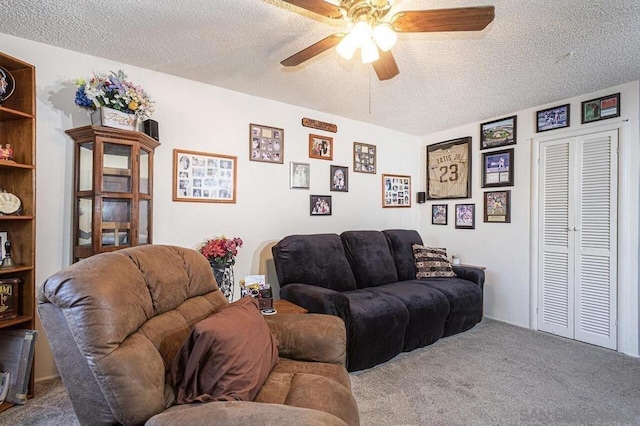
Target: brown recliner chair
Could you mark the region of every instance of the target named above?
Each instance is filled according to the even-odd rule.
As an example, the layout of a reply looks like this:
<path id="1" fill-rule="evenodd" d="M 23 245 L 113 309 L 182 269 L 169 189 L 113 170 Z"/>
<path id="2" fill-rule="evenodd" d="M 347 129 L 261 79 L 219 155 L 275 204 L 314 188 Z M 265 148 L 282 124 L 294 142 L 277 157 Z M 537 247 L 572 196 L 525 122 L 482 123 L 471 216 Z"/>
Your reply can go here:
<path id="1" fill-rule="evenodd" d="M 169 246 L 149 245 L 96 255 L 71 266 L 48 278 L 40 289 L 38 310 L 59 370 L 80 423 L 90 425 L 124 424 L 173 425 L 241 424 L 280 425 L 359 425 L 358 409 L 350 389 L 350 380 L 344 365 L 346 356 L 346 334 L 343 321 L 336 317 L 316 314 L 296 315 L 279 314 L 265 319 L 277 340 L 280 359 L 269 375 L 253 401 L 221 401 L 175 405 L 175 392 L 169 381 L 169 371 L 174 357 L 196 323 L 210 316 L 228 303 L 218 288 L 207 260 L 195 250 Z M 251 331 L 238 324 L 237 331 L 251 337 Z"/>

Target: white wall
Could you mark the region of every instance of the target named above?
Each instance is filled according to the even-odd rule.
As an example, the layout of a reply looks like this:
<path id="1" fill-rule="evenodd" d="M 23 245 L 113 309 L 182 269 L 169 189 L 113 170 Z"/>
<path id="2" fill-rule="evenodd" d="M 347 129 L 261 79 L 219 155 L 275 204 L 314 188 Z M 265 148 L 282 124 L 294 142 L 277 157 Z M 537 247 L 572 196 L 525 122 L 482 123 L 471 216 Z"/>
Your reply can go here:
<path id="1" fill-rule="evenodd" d="M 427 243 L 448 248 L 449 254 L 459 254 L 463 263 L 486 266 L 485 299 L 485 314 L 490 317 L 521 326 L 535 328 L 535 298 L 530 293 L 532 286 L 532 243 L 536 230 L 531 228 L 533 217 L 532 208 L 535 186 L 531 176 L 536 167 L 532 162 L 532 153 L 537 147 L 536 140 L 581 131 L 596 131 L 604 126 L 620 127 L 619 186 L 619 254 L 619 351 L 638 357 L 639 351 L 639 302 L 638 271 L 639 175 L 638 164 L 640 160 L 639 145 L 640 83 L 637 81 L 574 98 L 562 100 L 530 109 L 506 114 L 498 118 L 517 115 L 517 144 L 506 147 L 515 149 L 515 186 L 495 189 L 511 189 L 511 224 L 483 223 L 483 193 L 491 189 L 481 189 L 482 153 L 479 149 L 480 121 L 424 137 L 421 156 L 425 165 L 427 145 L 464 136 L 472 136 L 472 200 L 449 200 L 449 226 L 431 225 L 431 201 L 421 207 L 421 234 Z M 621 117 L 582 125 L 580 111 L 582 101 L 621 92 Z M 570 128 L 535 134 L 535 111 L 567 103 L 571 104 Z M 476 203 L 476 230 L 456 230 L 453 224 L 455 203 Z M 423 166 L 421 181 L 426 182 L 426 170 Z"/>
<path id="2" fill-rule="evenodd" d="M 132 66 L 118 63 L 0 34 L 0 51 L 35 65 L 37 90 L 37 188 L 36 287 L 51 275 L 71 263 L 73 142 L 63 131 L 90 124 L 88 114 L 74 104 L 74 79 L 89 77 L 93 71 L 106 72 L 123 69 L 131 81 L 144 87 L 156 103 L 155 119 L 159 122 L 161 146 L 156 150 L 154 192 L 154 243 L 196 247 L 205 238 L 223 234 L 229 237 L 239 236 L 246 242 L 238 255 L 235 270 L 236 280 L 248 274 L 267 273 L 275 280 L 270 247 L 285 235 L 296 233 L 340 232 L 350 229 L 418 228 L 420 211 L 416 206 L 405 209 L 381 209 L 381 173 L 410 174 L 417 183 L 420 177 L 419 162 L 412 160 L 418 156 L 420 139 L 414 136 L 327 114 L 255 97 Z M 237 204 L 172 202 L 172 152 L 174 148 L 238 156 Z M 249 123 L 268 125 L 285 129 L 285 165 L 249 162 Z M 300 126 L 303 116 L 337 124 L 338 133 L 324 133 L 334 138 L 334 161 L 308 159 L 308 134 L 322 132 Z M 374 175 L 353 173 L 352 145 L 354 141 L 378 145 L 378 173 Z M 311 190 L 289 189 L 289 161 L 311 162 Z M 35 378 L 42 378 L 57 374 L 44 333 L 37 342 Z M 349 193 L 329 192 L 329 164 L 350 166 Z M 309 217 L 309 194 L 333 195 L 333 216 Z"/>

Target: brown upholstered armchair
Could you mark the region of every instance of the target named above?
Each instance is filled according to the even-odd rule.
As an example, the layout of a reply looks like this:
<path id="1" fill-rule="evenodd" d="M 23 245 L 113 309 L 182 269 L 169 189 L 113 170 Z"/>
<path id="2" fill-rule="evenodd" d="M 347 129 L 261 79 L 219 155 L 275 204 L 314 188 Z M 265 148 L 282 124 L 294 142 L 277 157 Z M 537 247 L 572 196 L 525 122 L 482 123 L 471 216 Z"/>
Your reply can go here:
<path id="1" fill-rule="evenodd" d="M 125 424 L 170 425 L 242 424 L 281 425 L 355 425 L 359 423 L 358 410 L 350 389 L 350 379 L 344 366 L 346 354 L 346 335 L 343 321 L 336 317 L 316 314 L 300 315 L 279 314 L 265 319 L 278 344 L 280 360 L 269 373 L 253 401 L 221 401 L 175 405 L 176 394 L 171 384 L 169 371 L 174 357 L 196 324 L 215 314 L 228 303 L 217 287 L 208 261 L 195 250 L 160 245 L 138 247 L 97 255 L 70 266 L 47 279 L 40 290 L 38 310 L 60 373 L 81 424 L 92 425 Z M 244 333 L 251 339 L 251 331 L 238 323 L 237 333 Z"/>

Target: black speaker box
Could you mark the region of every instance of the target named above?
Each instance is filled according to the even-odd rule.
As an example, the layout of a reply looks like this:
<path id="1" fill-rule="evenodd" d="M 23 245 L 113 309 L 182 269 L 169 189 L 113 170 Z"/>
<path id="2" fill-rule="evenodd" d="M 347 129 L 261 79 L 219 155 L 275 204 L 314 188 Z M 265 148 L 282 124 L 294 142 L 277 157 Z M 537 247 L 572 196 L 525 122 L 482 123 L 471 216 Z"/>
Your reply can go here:
<path id="1" fill-rule="evenodd" d="M 150 119 L 143 121 L 143 132 L 156 140 L 159 141 L 159 135 L 158 122 L 154 120 Z"/>
<path id="2" fill-rule="evenodd" d="M 417 195 L 417 203 L 425 203 L 426 199 L 426 192 L 418 192 Z"/>

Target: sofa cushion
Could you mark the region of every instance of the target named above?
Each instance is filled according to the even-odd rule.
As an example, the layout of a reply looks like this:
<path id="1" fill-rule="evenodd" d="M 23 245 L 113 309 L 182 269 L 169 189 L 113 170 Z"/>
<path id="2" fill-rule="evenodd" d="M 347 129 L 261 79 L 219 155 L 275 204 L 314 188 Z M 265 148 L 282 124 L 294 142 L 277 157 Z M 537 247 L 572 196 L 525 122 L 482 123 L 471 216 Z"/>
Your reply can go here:
<path id="1" fill-rule="evenodd" d="M 396 268 L 399 281 L 412 280 L 416 278 L 416 268 L 414 255 L 412 245 L 417 244 L 422 245 L 423 242 L 418 232 L 414 230 L 393 229 L 395 230 L 385 230 L 383 231 L 390 245 Z"/>
<path id="2" fill-rule="evenodd" d="M 257 299 L 246 297 L 225 307 L 208 318 L 197 323 L 174 359 L 171 370 L 171 376 L 176 392 L 176 402 L 182 404 L 197 401 L 202 402 L 228 400 L 253 400 L 278 360 L 277 342 L 271 333 L 259 310 Z"/>
<path id="3" fill-rule="evenodd" d="M 345 251 L 355 277 L 357 288 L 373 287 L 398 281 L 395 265 L 388 243 L 384 234 L 379 231 L 346 231 L 341 234 L 341 238 L 345 247 Z"/>
<path id="4" fill-rule="evenodd" d="M 442 248 L 425 247 L 425 246 L 414 244 L 412 247 L 414 252 L 416 267 L 416 279 L 435 277 L 455 277 L 456 275 L 447 257 L 446 249 Z"/>
<path id="5" fill-rule="evenodd" d="M 405 332 L 409 319 L 409 315 L 405 304 L 396 298 L 382 293 L 372 291 L 372 289 L 362 289 L 343 293 L 349 299 L 352 319 L 348 332 L 348 371 L 355 371 L 372 367 L 383 362 L 388 361 L 403 350 Z"/>
<path id="6" fill-rule="evenodd" d="M 280 288 L 292 283 L 302 283 L 327 288 L 338 291 L 348 291 L 356 288 L 356 281 L 346 256 L 344 247 L 340 238 L 337 234 L 316 234 L 314 235 L 293 235 L 285 237 L 272 248 L 273 255 Z"/>
<path id="7" fill-rule="evenodd" d="M 445 295 L 437 289 L 430 288 L 413 281 L 403 281 L 384 285 L 370 289 L 370 291 L 383 293 L 398 299 L 406 306 L 409 316 L 409 321 L 407 325 L 404 341 L 403 351 L 410 351 L 414 349 L 432 344 L 443 336 L 446 319 L 449 313 L 449 303 Z"/>
<path id="8" fill-rule="evenodd" d="M 483 292 L 480 286 L 469 281 L 457 277 L 455 278 L 433 278 L 418 280 L 414 281 L 441 292 L 446 296 L 449 302 L 450 310 L 446 323 L 443 337 L 445 337 L 465 331 L 471 328 L 482 320 L 483 310 Z"/>

